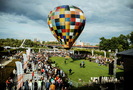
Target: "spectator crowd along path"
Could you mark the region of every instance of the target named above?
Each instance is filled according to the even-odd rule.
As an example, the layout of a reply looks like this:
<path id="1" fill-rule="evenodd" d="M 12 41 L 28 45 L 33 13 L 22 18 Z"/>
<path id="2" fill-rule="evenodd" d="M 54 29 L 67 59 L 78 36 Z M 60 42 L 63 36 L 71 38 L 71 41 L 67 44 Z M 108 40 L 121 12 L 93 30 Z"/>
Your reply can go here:
<path id="1" fill-rule="evenodd" d="M 69 86 L 69 83 L 67 82 L 67 78 L 65 73 L 60 69 L 51 64 L 51 62 L 49 62 L 49 57 L 54 55 L 43 53 L 32 53 L 31 52 L 30 57 L 27 64 L 27 68 L 24 69 L 23 80 L 23 86 L 19 89 L 24 90 L 50 90 L 48 89 L 53 90 L 68 90 Z M 15 90 L 18 82 L 17 81 L 17 77 L 12 78 L 14 79 L 9 78 L 8 80 L 7 78 L 6 85 L 6 89 L 9 90 Z M 20 56 L 21 61 L 23 64 L 24 67 L 24 62 L 22 56 Z"/>

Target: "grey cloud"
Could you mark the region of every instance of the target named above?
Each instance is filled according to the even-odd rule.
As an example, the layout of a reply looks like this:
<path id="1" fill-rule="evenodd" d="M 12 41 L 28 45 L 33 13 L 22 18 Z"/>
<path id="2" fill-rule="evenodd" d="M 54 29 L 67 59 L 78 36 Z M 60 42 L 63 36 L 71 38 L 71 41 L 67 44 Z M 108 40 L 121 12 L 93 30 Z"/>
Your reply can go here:
<path id="1" fill-rule="evenodd" d="M 56 7 L 60 5 L 73 5 L 77 6 L 81 9 L 82 9 L 85 14 L 87 23 L 83 32 L 80 36 L 79 39 L 83 39 L 81 40 L 84 41 L 96 43 L 99 41 L 99 37 L 103 36 L 108 37 L 115 35 L 123 34 L 125 31 L 129 32 L 133 30 L 133 17 L 132 19 L 133 11 L 133 5 L 132 0 L 0 0 L 0 16 L 1 22 L 0 20 L 1 27 L 0 25 L 0 30 L 6 30 L 6 32 L 1 34 L 0 36 L 1 38 L 7 36 L 8 31 L 12 31 L 11 35 L 22 38 L 25 37 L 29 38 L 28 37 L 26 33 L 28 33 L 32 32 L 30 36 L 28 36 L 32 38 L 34 37 L 38 37 L 43 40 L 49 39 L 47 35 L 51 35 L 49 37 L 52 37 L 52 39 L 54 39 L 49 29 L 47 23 L 47 17 L 48 13 Z M 26 35 L 21 35 L 18 33 L 22 33 Z"/>
<path id="2" fill-rule="evenodd" d="M 1 7 L 0 11 L 3 12 L 10 13 L 14 13 L 18 15 L 23 15 L 29 17 L 31 19 L 36 20 L 40 20 L 38 19 L 43 20 L 47 20 L 45 18 L 48 16 L 45 14 L 46 13 L 42 11 L 41 13 L 39 12 L 41 8 L 37 6 L 39 5 L 35 2 L 30 1 L 32 0 L 28 1 L 30 0 L 1 0 L 1 1 L 0 4 L 1 2 L 0 9 Z M 45 9 L 44 10 L 45 12 Z"/>
<path id="3" fill-rule="evenodd" d="M 129 7 L 131 9 L 133 9 L 133 3 L 130 3 L 126 6 Z"/>
<path id="4" fill-rule="evenodd" d="M 17 23 L 25 23 L 26 24 L 28 22 L 24 21 L 20 21 Z"/>

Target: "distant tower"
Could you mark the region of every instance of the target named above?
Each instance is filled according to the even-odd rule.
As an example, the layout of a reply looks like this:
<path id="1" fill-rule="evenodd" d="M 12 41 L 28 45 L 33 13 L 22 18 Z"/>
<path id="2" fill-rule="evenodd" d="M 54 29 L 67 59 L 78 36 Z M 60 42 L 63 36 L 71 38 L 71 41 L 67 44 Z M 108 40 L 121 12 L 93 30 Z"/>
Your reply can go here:
<path id="1" fill-rule="evenodd" d="M 35 37 L 34 42 L 37 42 L 37 38 L 36 39 Z"/>

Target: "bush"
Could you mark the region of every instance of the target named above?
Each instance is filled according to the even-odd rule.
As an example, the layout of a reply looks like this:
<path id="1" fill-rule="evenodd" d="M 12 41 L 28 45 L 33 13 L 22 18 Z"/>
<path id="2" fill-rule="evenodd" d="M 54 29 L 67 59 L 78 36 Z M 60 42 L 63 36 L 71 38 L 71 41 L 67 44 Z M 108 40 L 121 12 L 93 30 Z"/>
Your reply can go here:
<path id="1" fill-rule="evenodd" d="M 99 51 L 95 51 L 94 49 L 94 54 L 100 55 L 104 56 L 104 52 Z"/>

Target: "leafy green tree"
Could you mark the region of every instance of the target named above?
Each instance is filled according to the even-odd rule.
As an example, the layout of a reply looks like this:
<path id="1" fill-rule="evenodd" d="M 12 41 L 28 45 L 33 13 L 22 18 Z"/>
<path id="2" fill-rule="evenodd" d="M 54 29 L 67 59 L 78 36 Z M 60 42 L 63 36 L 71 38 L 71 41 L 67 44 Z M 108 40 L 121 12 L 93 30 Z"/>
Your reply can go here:
<path id="1" fill-rule="evenodd" d="M 101 37 L 100 40 L 101 40 L 99 46 L 100 46 L 100 50 L 104 50 L 107 51 L 108 49 L 108 45 L 107 47 L 108 43 L 108 39 L 106 39 L 103 37 Z"/>
<path id="2" fill-rule="evenodd" d="M 100 38 L 101 41 L 100 42 L 99 47 L 100 45 L 100 50 L 105 50 L 106 51 L 110 50 L 115 51 L 115 49 L 119 49 L 117 50 L 121 51 L 129 49 L 130 43 L 132 44 L 133 43 L 132 39 L 133 41 L 133 32 L 132 32 L 128 35 L 124 35 L 122 34 L 118 37 L 112 37 L 111 39 L 107 39 L 103 37 Z"/>
<path id="3" fill-rule="evenodd" d="M 129 35 L 129 37 L 131 45 L 133 45 L 133 33 L 132 31 Z"/>
<path id="4" fill-rule="evenodd" d="M 123 50 L 125 50 L 129 49 L 129 42 L 127 36 L 123 35 L 122 33 L 118 38 L 119 40 L 119 44 L 122 45 Z"/>
<path id="5" fill-rule="evenodd" d="M 127 35 L 129 41 L 129 45 L 130 47 L 128 48 L 133 48 L 133 32 L 131 32 L 131 33 Z"/>
<path id="6" fill-rule="evenodd" d="M 31 39 L 26 39 L 24 43 L 24 47 L 33 47 L 33 41 L 29 40 Z"/>

